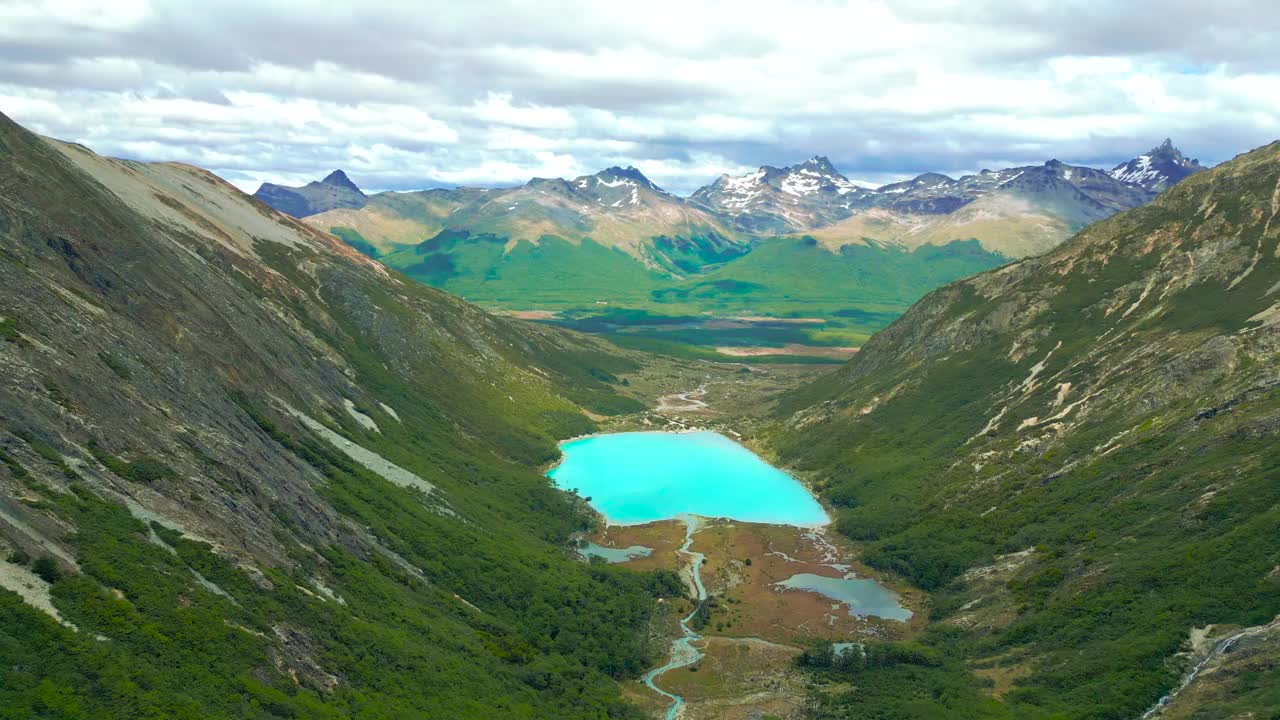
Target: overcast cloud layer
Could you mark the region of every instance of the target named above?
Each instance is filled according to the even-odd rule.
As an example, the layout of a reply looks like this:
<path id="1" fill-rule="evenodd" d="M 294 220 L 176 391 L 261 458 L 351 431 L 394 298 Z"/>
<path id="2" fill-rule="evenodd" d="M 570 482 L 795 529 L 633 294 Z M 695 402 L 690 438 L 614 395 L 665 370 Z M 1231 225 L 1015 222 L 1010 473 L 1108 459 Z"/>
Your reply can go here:
<path id="1" fill-rule="evenodd" d="M 1000 0 L 821 2 L 650 0 L 644 3 L 503 2 L 324 3 L 275 0 L 56 2 L 0 0 L 0 111 L 44 134 L 82 142 L 100 153 L 146 160 L 179 160 L 206 167 L 251 192 L 262 181 L 302 184 L 340 166 L 365 189 L 408 189 L 434 186 L 516 184 L 535 176 L 572 176 L 632 163 L 666 188 L 685 194 L 719 175 L 826 154 L 850 178 L 879 183 L 933 170 L 954 174 L 1050 159 L 1109 167 L 1171 136 L 1186 153 L 1210 164 L 1280 137 L 1280 23 L 1273 0 L 1080 1 Z"/>

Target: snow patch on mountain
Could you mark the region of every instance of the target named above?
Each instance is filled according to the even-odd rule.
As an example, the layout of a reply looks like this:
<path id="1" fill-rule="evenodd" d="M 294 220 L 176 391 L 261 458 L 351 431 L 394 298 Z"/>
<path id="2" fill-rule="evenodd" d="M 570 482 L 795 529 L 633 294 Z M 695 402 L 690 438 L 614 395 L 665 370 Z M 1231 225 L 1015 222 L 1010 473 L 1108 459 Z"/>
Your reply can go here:
<path id="1" fill-rule="evenodd" d="M 823 175 L 806 169 L 790 173 L 782 180 L 780 189 L 784 192 L 794 196 L 801 197 L 817 192 L 820 188 Z"/>

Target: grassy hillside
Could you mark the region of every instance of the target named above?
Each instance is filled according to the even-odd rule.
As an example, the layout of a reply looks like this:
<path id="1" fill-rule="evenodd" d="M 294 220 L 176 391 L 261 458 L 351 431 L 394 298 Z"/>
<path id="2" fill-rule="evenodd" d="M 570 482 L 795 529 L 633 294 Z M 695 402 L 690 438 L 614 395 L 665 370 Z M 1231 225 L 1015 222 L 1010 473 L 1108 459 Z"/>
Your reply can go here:
<path id="1" fill-rule="evenodd" d="M 422 282 L 476 302 L 517 309 L 551 307 L 555 308 L 589 306 L 599 301 L 627 304 L 645 304 L 649 294 L 661 281 L 661 275 L 639 263 L 619 249 L 605 247 L 590 240 L 574 243 L 546 236 L 537 243 L 517 242 L 507 251 L 507 238 L 490 235 L 474 235 L 466 231 L 445 231 L 418 246 L 380 258 L 383 262 Z"/>
<path id="2" fill-rule="evenodd" d="M 858 345 L 935 286 L 999 265 L 1006 259 L 983 250 L 974 240 L 906 250 L 891 245 L 855 244 L 831 251 L 809 238 L 779 238 L 759 241 L 745 254 L 707 238 L 657 238 L 654 248 L 663 253 L 661 261 L 646 265 L 624 251 L 586 239 L 576 242 L 545 236 L 535 243 L 448 229 L 414 247 L 379 256 L 379 260 L 420 281 L 490 307 L 511 310 L 540 310 L 557 313 L 561 324 L 590 332 L 626 332 L 622 341 L 633 345 L 646 339 L 645 347 L 689 357 L 719 345 Z M 702 327 L 706 317 L 761 316 L 817 318 L 825 321 L 819 325 L 747 328 L 736 333 Z M 334 233 L 366 254 L 371 246 L 348 229 L 333 228 Z M 672 273 L 670 268 L 684 265 L 688 271 Z M 620 316 L 637 312 L 637 322 Z M 691 328 L 674 329 L 683 320 Z"/>
<path id="3" fill-rule="evenodd" d="M 0 718 L 191 718 L 590 718 L 635 716 L 615 683 L 652 664 L 646 629 L 657 597 L 683 592 L 674 576 L 581 564 L 563 549 L 570 535 L 592 522 L 581 499 L 553 489 L 537 468 L 557 456 L 555 440 L 594 429 L 583 408 L 602 415 L 634 410 L 639 403 L 619 393 L 617 375 L 635 367 L 617 348 L 554 329 L 504 320 L 387 270 L 327 236 L 252 201 L 208 173 L 187 166 L 107 160 L 77 146 L 38 139 L 0 116 L 0 577 Z"/>
<path id="4" fill-rule="evenodd" d="M 600 302 L 665 314 L 711 312 L 719 314 L 757 312 L 787 316 L 807 313 L 830 316 L 841 310 L 901 309 L 940 284 L 998 265 L 1004 259 L 981 249 L 974 240 L 907 251 L 890 245 L 848 245 L 832 253 L 809 238 L 760 240 L 749 253 L 722 258 L 705 248 L 691 248 L 687 253 L 698 258 L 698 273 L 675 274 L 643 265 L 626 253 L 588 240 L 573 242 L 546 236 L 537 243 L 508 241 L 505 237 L 446 230 L 417 246 L 379 257 L 385 263 L 418 280 L 478 302 L 514 309 L 551 309 L 586 308 Z M 342 238 L 356 247 L 364 247 L 350 232 L 335 228 Z"/>
<path id="5" fill-rule="evenodd" d="M 1221 636 L 1235 628 L 1265 624 L 1280 613 L 1280 443 L 1280 382 L 1276 380 L 1280 223 L 1280 145 L 1271 145 L 1189 179 L 1148 205 L 1091 226 L 1055 251 L 936 290 L 878 335 L 841 372 L 789 397 L 775 441 L 783 458 L 813 474 L 825 498 L 837 508 L 841 532 L 866 542 L 868 563 L 903 575 L 934 594 L 933 626 L 922 654 L 869 666 L 818 661 L 821 676 L 847 689 L 818 693 L 819 717 L 1013 717 L 1134 718 L 1172 687 L 1197 657 L 1190 630 Z M 1240 700 L 1251 712 L 1272 712 L 1263 693 Z M 1242 685 L 1280 682 L 1274 666 Z"/>

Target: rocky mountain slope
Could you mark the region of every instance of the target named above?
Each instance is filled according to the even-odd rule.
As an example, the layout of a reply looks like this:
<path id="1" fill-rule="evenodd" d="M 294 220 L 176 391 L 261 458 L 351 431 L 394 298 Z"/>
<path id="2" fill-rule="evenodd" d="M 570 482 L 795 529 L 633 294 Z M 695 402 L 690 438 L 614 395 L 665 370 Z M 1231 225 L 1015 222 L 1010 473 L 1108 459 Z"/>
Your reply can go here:
<path id="1" fill-rule="evenodd" d="M 666 272 L 694 271 L 750 250 L 746 240 L 783 235 L 812 235 L 832 249 L 873 241 L 898 245 L 908 249 L 976 238 L 987 250 L 1015 258 L 1046 250 L 1089 223 L 1149 201 L 1156 193 L 1201 168 L 1167 143 L 1109 172 L 1050 161 L 1042 165 L 983 172 L 956 179 L 930 172 L 909 181 L 873 188 L 848 180 L 822 155 L 782 169 L 768 165 L 740 177 L 723 176 L 684 199 L 666 193 L 633 168 L 614 168 L 572 180 L 536 179 L 519 188 L 438 190 L 378 194 L 365 206 L 349 206 L 311 215 L 307 221 L 324 230 L 338 228 L 363 250 L 383 255 L 421 243 L 446 230 L 537 243 L 544 237 L 556 237 L 576 243 L 588 238 L 605 247 L 617 247 L 653 269 Z M 653 243 L 659 236 L 685 246 L 679 259 Z"/>
<path id="2" fill-rule="evenodd" d="M 520 241 L 536 246 L 549 236 L 577 245 L 587 238 L 601 247 L 620 250 L 643 266 L 667 272 L 679 272 L 687 254 L 696 258 L 730 256 L 745 252 L 745 243 L 716 217 L 660 189 L 635 168 L 612 167 L 598 173 L 569 180 L 536 178 L 521 187 L 485 190 L 460 189 L 377 195 L 363 211 L 331 211 L 307 218 L 314 227 L 349 230 L 384 255 L 400 246 L 417 245 L 446 231 L 501 239 L 508 252 Z"/>
<path id="3" fill-rule="evenodd" d="M 807 470 L 839 513 L 840 530 L 867 543 L 867 561 L 906 576 L 933 593 L 935 626 L 925 640 L 933 661 L 910 660 L 870 678 L 859 668 L 831 672 L 840 682 L 874 690 L 818 693 L 819 717 L 868 716 L 877 696 L 920 696 L 922 716 L 1134 718 L 1178 685 L 1208 630 L 1267 626 L 1280 612 L 1280 373 L 1280 142 L 1187 178 L 1147 205 L 1094 224 L 1054 250 L 938 289 L 869 341 L 846 368 L 787 399 L 776 444 L 783 458 Z M 1236 680 L 1233 711 L 1275 712 L 1264 689 L 1278 680 L 1273 665 Z"/>
<path id="4" fill-rule="evenodd" d="M 1142 155 L 1116 166 L 1110 173 L 1112 177 L 1123 182 L 1136 184 L 1150 190 L 1161 191 L 1195 173 L 1205 169 L 1197 160 L 1187 158 L 1175 147 L 1170 139 L 1166 138 L 1162 144 Z"/>
<path id="5" fill-rule="evenodd" d="M 289 187 L 264 182 L 254 194 L 257 199 L 279 211 L 299 218 L 339 208 L 361 208 L 369 201 L 366 196 L 339 168 L 320 181 L 314 181 L 302 187 Z"/>
<path id="6" fill-rule="evenodd" d="M 870 190 L 852 186 L 825 163 L 826 194 L 786 178 L 805 177 L 806 168 L 790 169 L 777 189 L 766 180 L 780 172 L 768 167 L 742 178 L 723 178 L 692 197 L 732 216 L 738 226 L 764 228 L 779 234 L 808 234 L 834 250 L 844 246 L 876 241 L 914 248 L 926 245 L 944 245 L 957 240 L 976 239 L 986 250 L 1018 258 L 1048 250 L 1085 225 L 1149 201 L 1155 194 L 1143 186 L 1119 180 L 1098 169 L 1067 165 L 1052 159 L 1044 164 L 984 172 L 955 179 L 938 173 L 926 173 L 911 180 Z"/>
<path id="7" fill-rule="evenodd" d="M 205 171 L 176 163 L 145 164 L 99 157 L 83 147 L 37 137 L 0 116 L 0 716 L 13 717 L 597 718 L 634 716 L 614 682 L 650 665 L 646 627 L 658 594 L 680 592 L 675 578 L 579 564 L 563 547 L 589 521 L 581 500 L 552 489 L 536 468 L 556 456 L 555 439 L 592 431 L 583 408 L 603 415 L 636 409 L 637 402 L 614 391 L 633 361 L 591 338 L 498 318 L 387 270 L 336 240 L 247 197 Z"/>

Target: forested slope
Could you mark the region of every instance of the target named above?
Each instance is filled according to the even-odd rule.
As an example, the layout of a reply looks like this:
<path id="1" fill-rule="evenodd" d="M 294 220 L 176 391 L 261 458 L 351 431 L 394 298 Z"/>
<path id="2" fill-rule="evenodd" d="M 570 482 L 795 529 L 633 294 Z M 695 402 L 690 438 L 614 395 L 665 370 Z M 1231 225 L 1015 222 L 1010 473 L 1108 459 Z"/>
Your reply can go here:
<path id="1" fill-rule="evenodd" d="M 1094 224 L 1052 252 L 937 289 L 870 341 L 845 368 L 787 398 L 775 442 L 785 460 L 814 474 L 825 498 L 838 508 L 840 530 L 867 543 L 867 561 L 905 576 L 933 593 L 935 622 L 924 643 L 941 653 L 925 663 L 907 662 L 876 674 L 853 670 L 855 690 L 828 696 L 819 715 L 837 717 L 955 717 L 976 716 L 1134 718 L 1172 687 L 1190 662 L 1191 629 L 1216 625 L 1198 636 L 1268 623 L 1280 612 L 1280 225 L 1280 144 L 1272 144 L 1185 180 L 1150 204 Z M 1234 689 L 1237 707 L 1274 711 L 1264 689 L 1279 680 L 1275 667 Z M 1002 702 L 993 704 L 977 691 L 981 683 Z M 875 713 L 891 703 L 908 715 Z"/>
<path id="2" fill-rule="evenodd" d="M 536 468 L 556 456 L 555 440 L 593 429 L 581 407 L 603 415 L 634 409 L 637 402 L 614 392 L 615 374 L 633 367 L 616 349 L 570 333 L 503 320 L 388 271 L 343 244 L 243 195 L 205 171 L 177 164 L 144 164 L 100 158 L 84 148 L 36 137 L 0 115 L 0 582 L 0 717 L 257 718 L 281 717 L 590 718 L 631 716 L 613 679 L 634 675 L 651 662 L 644 633 L 657 595 L 681 592 L 673 577 L 578 563 L 562 547 L 589 519 L 582 501 L 552 489 Z"/>

